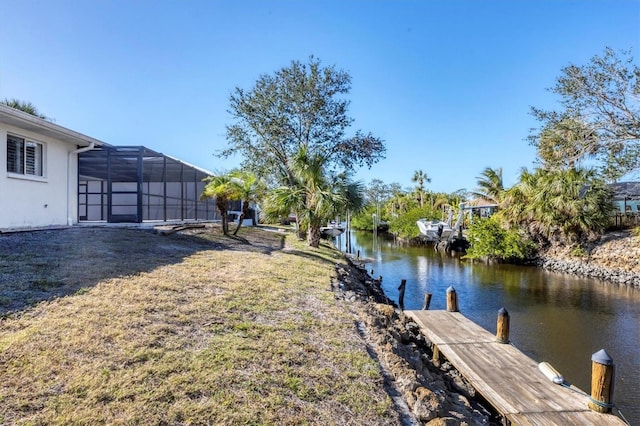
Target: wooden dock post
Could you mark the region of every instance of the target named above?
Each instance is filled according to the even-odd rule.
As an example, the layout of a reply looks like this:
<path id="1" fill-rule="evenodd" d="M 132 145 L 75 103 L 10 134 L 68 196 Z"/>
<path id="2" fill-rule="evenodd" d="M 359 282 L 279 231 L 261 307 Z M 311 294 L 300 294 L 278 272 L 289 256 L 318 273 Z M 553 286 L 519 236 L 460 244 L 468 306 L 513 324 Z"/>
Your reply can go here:
<path id="1" fill-rule="evenodd" d="M 601 350 L 593 354 L 591 359 L 592 364 L 591 394 L 588 405 L 591 410 L 601 413 L 609 413 L 613 407 L 612 399 L 614 383 L 614 367 L 613 360 L 605 350 Z"/>
<path id="2" fill-rule="evenodd" d="M 404 310 L 404 298 L 406 283 L 406 279 L 402 279 L 401 282 L 400 286 L 398 287 L 399 293 L 399 305 L 401 310 Z"/>
<path id="3" fill-rule="evenodd" d="M 356 259 L 360 259 L 360 250 L 357 250 L 357 252 Z"/>
<path id="4" fill-rule="evenodd" d="M 430 293 L 426 293 L 425 295 L 424 302 L 422 308 L 422 310 L 427 310 L 429 309 L 432 296 L 432 294 Z"/>
<path id="5" fill-rule="evenodd" d="M 433 347 L 432 357 L 432 361 L 435 365 L 439 367 L 442 360 L 442 358 L 438 346 L 434 344 Z"/>
<path id="6" fill-rule="evenodd" d="M 449 286 L 446 291 L 447 295 L 447 311 L 452 312 L 456 312 L 460 311 L 458 309 L 457 294 L 453 286 Z"/>
<path id="7" fill-rule="evenodd" d="M 510 320 L 508 311 L 503 307 L 498 311 L 497 325 L 496 340 L 499 343 L 505 344 L 509 343 L 509 336 Z"/>

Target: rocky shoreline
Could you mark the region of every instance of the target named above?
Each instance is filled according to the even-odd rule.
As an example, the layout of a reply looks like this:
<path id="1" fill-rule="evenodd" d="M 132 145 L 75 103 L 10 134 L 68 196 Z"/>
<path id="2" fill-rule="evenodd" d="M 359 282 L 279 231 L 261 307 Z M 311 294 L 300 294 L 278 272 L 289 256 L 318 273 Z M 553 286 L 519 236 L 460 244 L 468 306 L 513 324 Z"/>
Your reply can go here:
<path id="1" fill-rule="evenodd" d="M 635 235 L 628 231 L 618 231 L 605 234 L 601 240 L 584 253 L 572 253 L 568 248 L 558 248 L 550 249 L 542 253 L 534 264 L 549 270 L 604 280 L 613 283 L 640 288 L 640 237 Z"/>
<path id="2" fill-rule="evenodd" d="M 432 345 L 420 333 L 417 324 L 407 318 L 394 302 L 387 298 L 382 289 L 379 281 L 370 276 L 363 265 L 349 258 L 349 265 L 337 265 L 338 279 L 332 285 L 336 298 L 346 301 L 355 319 L 359 332 L 367 344 L 371 356 L 378 360 L 385 383 L 385 387 L 405 425 L 501 425 L 501 417 L 477 395 L 474 388 L 447 362 L 439 363 L 431 359 L 433 355 Z M 622 231 L 607 234 L 586 253 L 575 253 L 566 248 L 556 248 L 542 252 L 535 264 L 549 270 L 590 277 L 628 286 L 640 287 L 640 238 L 628 232 Z"/>
<path id="3" fill-rule="evenodd" d="M 363 266 L 350 260 L 348 265 L 337 265 L 338 279 L 331 284 L 337 298 L 345 301 L 354 317 L 359 332 L 366 343 L 371 356 L 379 362 L 386 389 L 405 425 L 426 425 L 433 426 L 456 425 L 485 425 L 500 424 L 497 414 L 483 405 L 475 391 L 448 362 L 433 362 L 432 345 L 422 336 L 416 323 L 408 319 L 392 300 L 386 298 L 379 281 L 370 277 Z"/>

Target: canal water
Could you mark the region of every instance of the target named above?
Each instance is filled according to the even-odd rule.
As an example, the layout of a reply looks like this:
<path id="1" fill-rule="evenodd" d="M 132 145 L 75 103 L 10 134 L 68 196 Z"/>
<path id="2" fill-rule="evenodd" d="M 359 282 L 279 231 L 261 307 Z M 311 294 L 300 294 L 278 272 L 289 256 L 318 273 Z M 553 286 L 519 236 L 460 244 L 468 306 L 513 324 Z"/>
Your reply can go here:
<path id="1" fill-rule="evenodd" d="M 421 309 L 425 293 L 433 293 L 430 309 L 446 309 L 446 289 L 452 285 L 457 293 L 460 312 L 492 333 L 496 332 L 497 311 L 503 306 L 510 314 L 510 339 L 512 344 L 538 362 L 549 361 L 568 382 L 590 393 L 591 355 L 604 348 L 614 360 L 615 368 L 614 402 L 631 425 L 640 425 L 640 290 L 592 279 L 579 278 L 572 275 L 547 271 L 540 268 L 509 265 L 480 265 L 438 253 L 431 247 L 403 247 L 382 236 L 376 238 L 370 233 L 353 232 L 351 241 L 353 254 L 359 249 L 361 258 L 371 259 L 366 269 L 374 271 L 373 277 L 383 276 L 382 286 L 387 296 L 398 303 L 398 287 L 402 279 L 407 279 L 404 302 L 407 310 Z M 339 247 L 345 251 L 345 235 L 335 239 Z"/>

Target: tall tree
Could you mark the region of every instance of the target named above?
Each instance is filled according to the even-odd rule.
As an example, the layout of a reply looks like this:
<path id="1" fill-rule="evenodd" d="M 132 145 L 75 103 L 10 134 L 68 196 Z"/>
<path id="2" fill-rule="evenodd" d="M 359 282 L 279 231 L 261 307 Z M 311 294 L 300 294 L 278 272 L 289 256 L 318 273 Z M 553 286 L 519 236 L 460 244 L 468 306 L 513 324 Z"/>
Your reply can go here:
<path id="1" fill-rule="evenodd" d="M 540 133 L 536 145 L 538 157 L 543 168 L 551 170 L 559 170 L 576 168 L 584 158 L 592 157 L 597 154 L 598 139 L 595 130 L 588 125 L 574 118 L 565 118 L 557 122 L 549 122 Z"/>
<path id="2" fill-rule="evenodd" d="M 341 168 L 346 169 L 364 165 L 370 166 L 384 157 L 386 149 L 382 140 L 370 134 L 356 131 L 354 136 L 348 137 L 345 133 L 354 120 L 347 115 L 350 102 L 343 97 L 349 93 L 351 86 L 351 78 L 349 74 L 332 66 L 322 67 L 320 60 L 310 57 L 307 63 L 295 61 L 271 75 L 261 75 L 252 89 L 246 90 L 237 87 L 230 98 L 230 112 L 236 122 L 227 127 L 228 147 L 219 154 L 224 157 L 237 153 L 243 156 L 243 167 L 280 184 L 293 185 L 294 175 L 290 160 L 304 147 L 309 155 L 321 155 L 324 159 L 326 168 Z"/>
<path id="3" fill-rule="evenodd" d="M 367 186 L 366 191 L 367 201 L 369 205 L 375 206 L 376 222 L 381 221 L 381 206 L 385 199 L 390 195 L 388 185 L 379 179 L 372 179 Z"/>
<path id="4" fill-rule="evenodd" d="M 551 148 L 557 141 L 553 142 L 554 132 L 570 130 L 576 137 L 560 139 L 559 146 L 567 157 L 574 163 L 587 156 L 595 155 L 610 180 L 615 180 L 628 172 L 640 169 L 640 67 L 633 63 L 633 56 L 628 52 L 616 53 L 612 48 L 606 48 L 602 55 L 595 55 L 587 65 L 578 66 L 572 64 L 562 69 L 562 74 L 550 90 L 561 97 L 560 101 L 564 109 L 560 111 L 547 111 L 533 107 L 531 112 L 543 125 L 528 137 L 532 144 L 543 151 L 548 150 L 550 131 L 552 138 Z"/>
<path id="5" fill-rule="evenodd" d="M 4 100 L 0 101 L 0 103 L 7 106 L 24 112 L 43 119 L 48 119 L 48 117 L 38 111 L 37 107 L 30 102 L 21 100 L 14 98 L 8 99 L 10 98 L 5 98 Z"/>
<path id="6" fill-rule="evenodd" d="M 418 184 L 416 189 L 417 189 L 420 205 L 420 207 L 424 207 L 424 183 L 430 183 L 431 181 L 430 177 L 426 173 L 421 170 L 417 170 L 412 177 L 412 182 L 416 182 Z"/>

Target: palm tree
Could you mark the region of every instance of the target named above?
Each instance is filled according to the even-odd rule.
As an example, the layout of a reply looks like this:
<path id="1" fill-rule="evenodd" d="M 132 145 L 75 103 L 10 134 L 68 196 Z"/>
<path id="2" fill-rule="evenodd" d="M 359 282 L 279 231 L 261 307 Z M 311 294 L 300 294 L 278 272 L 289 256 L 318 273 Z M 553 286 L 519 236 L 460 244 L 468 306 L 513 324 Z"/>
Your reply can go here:
<path id="1" fill-rule="evenodd" d="M 474 196 L 483 198 L 496 204 L 500 204 L 504 195 L 504 191 L 502 172 L 502 168 L 493 169 L 490 167 L 486 167 L 483 171 L 480 176 L 477 177 L 477 183 L 478 187 L 475 192 L 470 193 Z"/>
<path id="2" fill-rule="evenodd" d="M 200 197 L 201 199 L 208 198 L 214 198 L 217 207 L 221 215 L 223 233 L 228 236 L 228 228 L 227 205 L 229 201 L 241 199 L 242 195 L 240 189 L 241 186 L 237 178 L 232 175 L 232 173 L 217 173 L 202 180 L 207 183 Z"/>
<path id="3" fill-rule="evenodd" d="M 365 208 L 365 186 L 363 182 L 350 180 L 346 173 L 342 173 L 335 178 L 334 183 L 335 192 L 342 195 L 344 198 L 343 202 L 335 205 L 335 215 L 339 215 L 345 212 L 346 232 L 346 248 L 347 252 L 351 253 L 351 236 L 350 232 L 351 224 L 351 217 L 352 213 L 359 213 Z"/>
<path id="4" fill-rule="evenodd" d="M 426 173 L 421 170 L 416 170 L 412 178 L 412 182 L 418 182 L 417 191 L 419 196 L 420 208 L 424 207 L 424 183 L 430 183 L 431 180 Z"/>
<path id="5" fill-rule="evenodd" d="M 525 228 L 531 237 L 541 242 L 549 242 L 553 244 L 573 244 L 596 238 L 607 227 L 611 205 L 611 197 L 608 187 L 598 178 L 593 170 L 585 169 L 549 170 L 539 169 L 532 173 L 523 168 L 519 183 L 508 191 L 504 199 L 504 209 L 500 215 L 512 225 L 519 225 Z"/>
<path id="6" fill-rule="evenodd" d="M 303 146 L 292 159 L 290 166 L 292 171 L 293 185 L 280 187 L 272 191 L 267 200 L 271 209 L 283 212 L 292 211 L 296 212 L 299 225 L 307 227 L 307 241 L 309 246 L 318 248 L 321 236 L 320 229 L 322 224 L 335 214 L 336 206 L 346 206 L 346 196 L 332 184 L 336 182 L 328 179 L 325 174 L 325 167 L 327 159 L 321 155 L 309 153 Z"/>
<path id="7" fill-rule="evenodd" d="M 232 178 L 231 183 L 237 186 L 236 189 L 240 200 L 242 200 L 242 211 L 236 228 L 233 233 L 234 237 L 237 234 L 245 218 L 249 216 L 249 207 L 251 202 L 255 202 L 261 198 L 264 194 L 265 188 L 264 184 L 254 173 L 245 171 L 236 170 L 231 172 L 230 175 Z M 255 217 L 253 217 L 254 224 L 255 226 Z"/>

